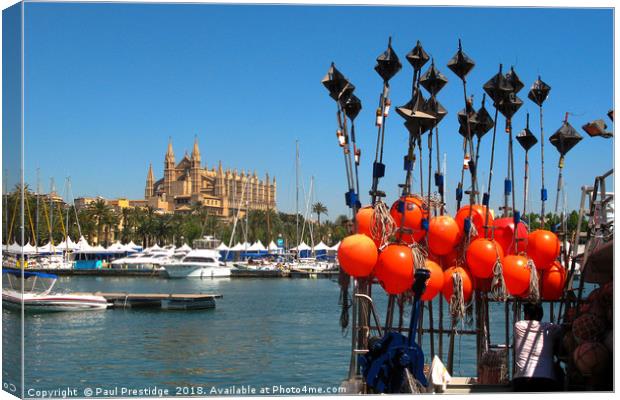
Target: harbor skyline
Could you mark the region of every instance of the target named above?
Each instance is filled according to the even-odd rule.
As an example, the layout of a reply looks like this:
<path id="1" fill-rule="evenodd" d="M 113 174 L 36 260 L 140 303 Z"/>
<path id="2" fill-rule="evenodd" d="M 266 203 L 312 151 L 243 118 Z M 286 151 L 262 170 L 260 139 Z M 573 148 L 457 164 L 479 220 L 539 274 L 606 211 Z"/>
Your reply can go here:
<path id="1" fill-rule="evenodd" d="M 477 108 L 482 98 L 481 85 L 497 71 L 497 64 L 513 65 L 528 89 L 538 74 L 553 87 L 545 106 L 546 186 L 553 201 L 559 155 L 546 139 L 559 128 L 566 111 L 570 121 L 586 138 L 566 157 L 565 178 L 569 210 L 578 208 L 578 189 L 591 181 L 591 174 L 604 172 L 613 156 L 611 142 L 586 136 L 579 127 L 594 119 L 603 119 L 612 105 L 612 11 L 604 9 L 490 9 L 486 8 L 255 6 L 136 4 L 31 4 L 26 5 L 25 77 L 29 83 L 25 90 L 25 180 L 33 190 L 36 186 L 36 168 L 41 170 L 41 187 L 47 192 L 51 176 L 60 188 L 65 177 L 70 175 L 75 196 L 143 199 L 145 172 L 152 161 L 155 176 L 162 176 L 161 150 L 172 136 L 176 150 L 191 150 L 196 135 L 201 143 L 203 164 L 214 165 L 221 159 L 228 166 L 266 171 L 278 177 L 278 210 L 292 213 L 295 209 L 295 139 L 299 139 L 301 152 L 300 193 L 308 193 L 311 175 L 315 181 L 315 198 L 329 209 L 328 220 L 347 213 L 343 195 L 346 189 L 344 171 L 333 167 L 342 163 L 334 132 L 335 108 L 319 83 L 331 61 L 356 85 L 363 108 L 357 120 L 358 141 L 361 145 L 360 187 L 369 188 L 375 130 L 373 119 L 380 83 L 373 68 L 390 35 L 395 49 L 402 59 L 419 38 L 449 82 L 439 98 L 449 114 L 440 126 L 440 151 L 450 155 L 447 160 L 447 207 L 454 209 L 454 191 L 463 160 L 456 113 L 463 107 L 458 79 L 445 66 L 461 37 L 465 50 L 477 63 L 468 80 Z M 386 177 L 382 185 L 391 203 L 397 196 L 397 185 L 403 180 L 402 161 L 406 131 L 397 115 L 389 120 L 386 141 Z M 538 210 L 540 150 L 537 145 L 530 153 L 530 210 Z M 392 82 L 392 97 L 397 105 L 407 102 L 412 70 L 407 64 Z M 539 138 L 538 109 L 528 99 L 513 120 L 515 134 L 524 128 L 526 112 L 530 112 L 530 129 Z M 503 120 L 498 127 L 498 149 L 493 186 L 501 188 L 506 168 Z M 483 151 L 479 166 L 481 176 L 488 174 L 488 159 Z M 518 173 L 523 163 L 523 152 L 519 149 L 514 153 Z M 573 29 L 575 23 L 589 33 L 585 38 Z M 502 196 L 492 196 L 491 205 L 497 209 Z M 515 178 L 515 192 L 521 193 L 521 176 Z M 382 19 L 391 21 L 382 28 L 371 22 Z M 361 189 L 362 204 L 368 202 L 367 189 Z M 490 146 L 490 138 L 483 138 L 482 149 Z M 337 37 L 332 47 L 320 44 Z M 575 87 L 575 76 L 587 87 Z M 588 168 L 579 167 L 583 159 L 588 159 Z M 457 21 L 470 21 L 466 30 Z M 300 195 L 300 213 L 306 206 Z M 338 25 L 345 14 L 348 22 Z"/>

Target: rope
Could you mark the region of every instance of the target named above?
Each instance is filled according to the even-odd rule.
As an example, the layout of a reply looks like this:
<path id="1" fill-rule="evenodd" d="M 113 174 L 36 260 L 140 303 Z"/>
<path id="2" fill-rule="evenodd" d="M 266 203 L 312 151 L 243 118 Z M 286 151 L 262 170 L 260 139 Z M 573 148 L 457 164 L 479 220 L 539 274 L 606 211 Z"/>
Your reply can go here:
<path id="1" fill-rule="evenodd" d="M 413 273 L 418 268 L 425 268 L 425 262 L 427 258 L 428 254 L 426 249 L 424 245 L 414 242 L 409 246 L 412 252 L 413 266 Z"/>
<path id="2" fill-rule="evenodd" d="M 533 260 L 529 259 L 527 265 L 530 270 L 530 278 L 528 295 L 527 299 L 532 303 L 537 303 L 540 299 L 539 282 L 535 264 Z"/>
<path id="3" fill-rule="evenodd" d="M 348 293 L 349 281 L 349 276 L 340 268 L 339 278 L 340 292 L 339 301 L 339 305 L 341 305 L 340 325 L 341 327 L 343 336 L 346 335 L 347 328 L 349 323 L 349 309 L 351 306 L 349 297 Z"/>
<path id="4" fill-rule="evenodd" d="M 379 248 L 381 249 L 387 245 L 390 237 L 394 231 L 396 226 L 387 206 L 382 200 L 378 200 L 373 207 L 373 212 L 370 225 L 370 230 L 372 238 L 376 240 L 378 239 L 380 244 Z"/>
<path id="5" fill-rule="evenodd" d="M 453 293 L 450 299 L 450 303 L 449 307 L 450 313 L 452 317 L 457 319 L 461 319 L 465 316 L 466 310 L 463 291 L 463 285 L 462 276 L 458 273 L 453 273 L 452 275 Z"/>
<path id="6" fill-rule="evenodd" d="M 500 260 L 499 254 L 496 259 L 496 262 L 493 268 L 493 276 L 490 293 L 491 293 L 491 297 L 498 301 L 506 301 L 507 297 L 507 291 L 503 274 L 503 267 Z"/>

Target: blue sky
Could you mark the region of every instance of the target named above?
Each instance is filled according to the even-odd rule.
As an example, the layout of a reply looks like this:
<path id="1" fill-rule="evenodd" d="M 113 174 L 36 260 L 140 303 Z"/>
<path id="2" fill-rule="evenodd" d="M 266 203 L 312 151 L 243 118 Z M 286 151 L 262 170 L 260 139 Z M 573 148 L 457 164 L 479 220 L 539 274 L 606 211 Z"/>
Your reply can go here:
<path id="1" fill-rule="evenodd" d="M 461 140 L 455 115 L 463 106 L 461 82 L 444 66 L 456 50 L 458 37 L 476 66 L 468 77 L 468 90 L 480 104 L 483 83 L 497 72 L 498 64 L 513 65 L 526 86 L 519 95 L 526 103 L 512 120 L 515 133 L 524 128 L 526 111 L 531 113 L 531 130 L 539 137 L 538 108 L 527 99 L 527 90 L 538 74 L 553 87 L 545 106 L 545 130 L 547 138 L 560 127 L 565 112 L 570 112 L 569 120 L 586 138 L 567 155 L 565 172 L 570 208 L 578 208 L 579 188 L 613 166 L 613 141 L 587 137 L 580 128 L 585 122 L 602 117 L 613 107 L 613 12 L 608 9 L 559 9 L 189 5 L 125 4 L 29 4 L 25 7 L 25 113 L 26 181 L 35 186 L 36 168 L 40 168 L 43 187 L 48 189 L 50 176 L 55 178 L 60 192 L 64 178 L 70 174 L 75 195 L 142 198 L 148 165 L 152 162 L 156 177 L 161 177 L 167 141 L 171 136 L 178 161 L 198 134 L 203 162 L 211 169 L 221 159 L 224 167 L 256 170 L 261 178 L 267 172 L 278 179 L 278 208 L 283 211 L 295 210 L 294 140 L 300 141 L 301 172 L 306 190 L 311 176 L 315 176 L 315 199 L 327 205 L 330 219 L 347 212 L 343 197 L 346 187 L 341 151 L 336 142 L 335 105 L 320 82 L 332 61 L 356 86 L 364 107 L 356 121 L 357 136 L 363 152 L 360 179 L 363 202 L 367 202 L 376 131 L 373 120 L 382 81 L 374 71 L 375 59 L 386 47 L 388 35 L 405 66 L 392 81 L 392 102 L 399 106 L 409 100 L 412 70 L 403 58 L 419 39 L 450 81 L 438 97 L 449 113 L 440 125 L 440 150 L 448 155 L 448 206 L 454 212 L 454 191 L 462 162 Z M 402 162 L 407 134 L 400 117 L 393 113 L 387 124 L 385 159 L 388 171 L 381 184 L 392 202 L 397 196 L 397 184 L 403 180 Z M 494 206 L 504 199 L 501 192 L 506 169 L 507 140 L 500 117 L 492 200 Z M 558 152 L 545 142 L 546 182 L 552 206 L 555 198 Z M 540 146 L 530 150 L 532 207 L 538 209 Z M 487 179 L 491 134 L 483 138 L 479 174 Z M 515 147 L 517 200 L 522 197 L 523 150 Z"/>

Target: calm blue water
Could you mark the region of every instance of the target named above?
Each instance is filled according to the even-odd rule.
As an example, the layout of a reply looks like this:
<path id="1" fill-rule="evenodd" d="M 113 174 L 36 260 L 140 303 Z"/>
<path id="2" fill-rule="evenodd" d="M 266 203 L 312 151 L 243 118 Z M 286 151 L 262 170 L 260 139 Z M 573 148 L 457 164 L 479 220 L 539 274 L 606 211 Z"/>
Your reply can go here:
<path id="1" fill-rule="evenodd" d="M 65 277 L 59 279 L 58 288 L 79 291 L 107 291 L 205 293 L 219 293 L 224 296 L 213 310 L 195 311 L 129 310 L 25 315 L 25 390 L 50 390 L 67 387 L 77 389 L 81 397 L 85 387 L 107 387 L 120 384 L 133 388 L 153 386 L 170 389 L 170 395 L 174 395 L 177 386 L 196 385 L 219 386 L 234 385 L 273 386 L 337 386 L 347 374 L 349 358 L 350 334 L 343 338 L 339 325 L 338 284 L 328 279 L 270 279 L 170 280 L 154 278 Z M 19 313 L 3 309 L 3 382 L 19 382 L 19 346 L 15 345 L 19 337 Z M 455 375 L 475 376 L 475 340 L 473 336 L 460 335 L 456 340 Z M 493 342 L 503 343 L 503 306 L 498 304 L 491 311 L 491 328 Z M 378 311 L 383 323 L 386 298 L 381 289 L 376 287 L 375 294 Z M 428 335 L 422 343 L 429 362 Z M 448 337 L 444 341 L 444 353 L 448 346 Z M 447 317 L 443 327 L 449 327 Z"/>

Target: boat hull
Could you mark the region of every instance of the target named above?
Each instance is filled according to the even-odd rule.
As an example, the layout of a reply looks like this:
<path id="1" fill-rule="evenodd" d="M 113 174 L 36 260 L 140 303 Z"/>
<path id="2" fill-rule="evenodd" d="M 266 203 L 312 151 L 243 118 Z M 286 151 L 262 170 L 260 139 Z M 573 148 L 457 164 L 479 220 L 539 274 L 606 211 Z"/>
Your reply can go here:
<path id="1" fill-rule="evenodd" d="M 210 278 L 231 277 L 231 268 L 224 267 L 202 266 L 193 266 L 169 264 L 164 266 L 164 270 L 163 272 L 166 277 L 174 279 L 183 278 Z"/>
<path id="2" fill-rule="evenodd" d="M 23 301 L 20 293 L 2 293 L 3 304 L 10 308 L 19 309 L 23 306 L 25 311 L 36 312 L 56 312 L 105 310 L 108 306 L 107 300 L 101 296 L 86 296 L 64 295 L 38 295 L 24 294 Z"/>

